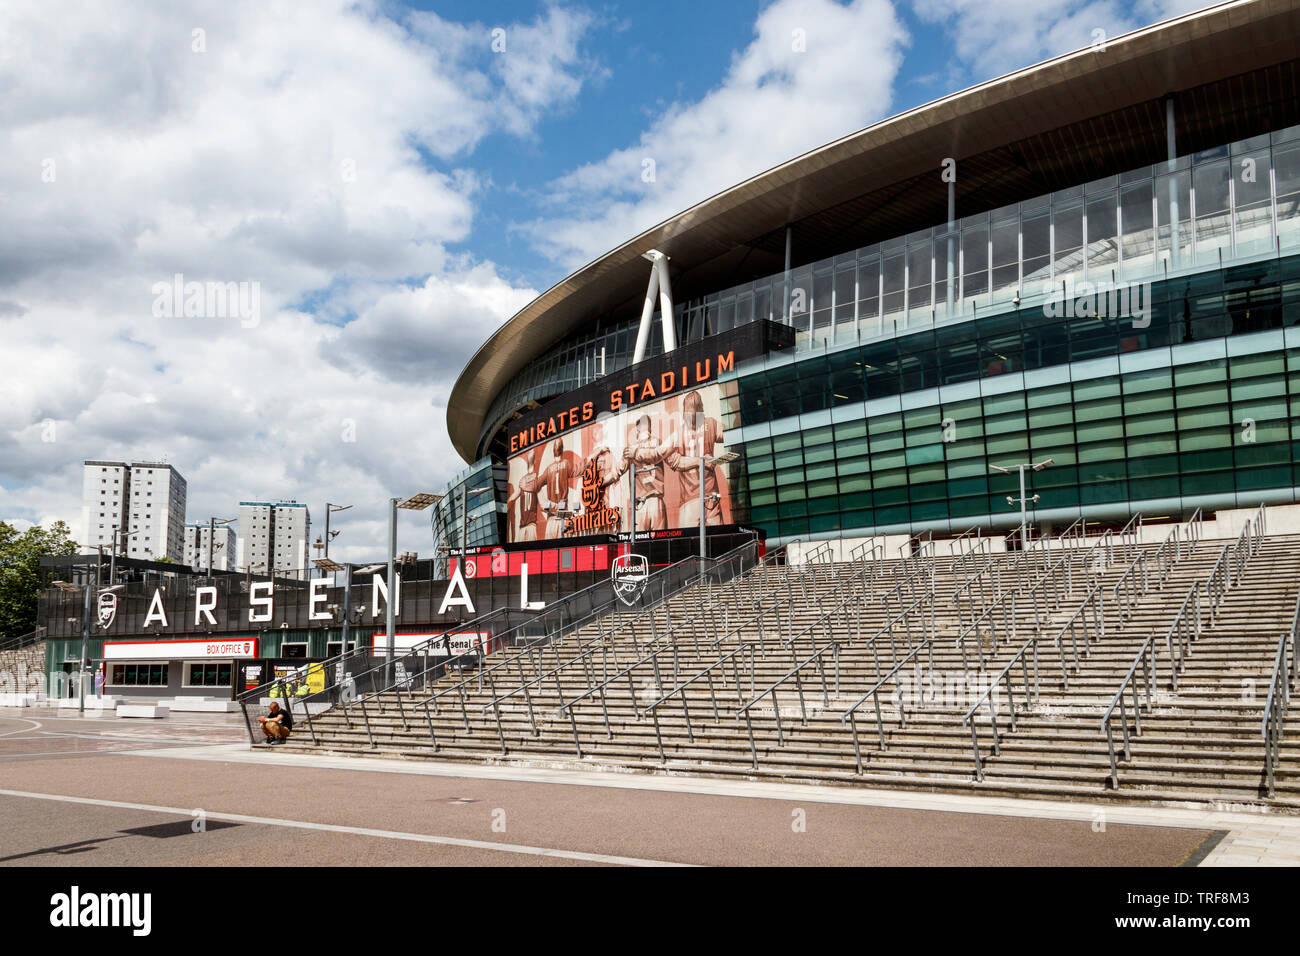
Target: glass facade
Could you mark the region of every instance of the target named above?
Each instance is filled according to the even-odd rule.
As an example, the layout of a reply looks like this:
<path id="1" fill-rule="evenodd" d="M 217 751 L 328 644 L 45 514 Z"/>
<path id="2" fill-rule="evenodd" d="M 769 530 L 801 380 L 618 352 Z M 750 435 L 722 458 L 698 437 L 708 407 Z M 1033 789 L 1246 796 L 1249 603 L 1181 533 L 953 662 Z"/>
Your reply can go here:
<path id="1" fill-rule="evenodd" d="M 443 490 L 444 497 L 433 506 L 431 518 L 435 548 L 446 546 L 457 552 L 461 547 L 464 516 L 468 512 L 468 523 L 465 534 L 465 545 L 470 548 L 501 544 L 505 539 L 503 531 L 507 492 L 505 466 L 495 466 L 490 458 L 484 458 L 463 470 Z"/>
<path id="2" fill-rule="evenodd" d="M 1300 327 L 1167 347 L 957 385 L 790 416 L 733 433 L 746 464 L 737 495 L 749 508 L 749 518 L 776 540 L 855 533 L 941 531 L 958 533 L 976 524 L 1009 526 L 1019 520 L 1005 496 L 1019 494 L 1018 476 L 993 473 L 991 466 L 1054 459 L 1054 466 L 1030 476 L 1030 492 L 1041 494 L 1038 518 L 1119 517 L 1138 509 L 1151 514 L 1295 501 L 1300 470 Z M 795 386 L 820 395 L 825 372 L 818 362 L 792 364 Z M 773 387 L 756 381 L 767 375 L 740 378 L 742 396 Z"/>
<path id="3" fill-rule="evenodd" d="M 968 320 L 1041 300 L 1063 283 L 1149 281 L 1300 247 L 1300 127 L 1294 127 L 1083 184 L 941 225 L 799 267 L 674 306 L 678 342 L 693 341 L 763 317 L 795 327 L 798 351 L 816 351 L 950 321 Z M 630 364 L 640 315 L 602 321 L 531 361 L 491 405 L 481 444 L 510 412 L 527 402 L 562 394 Z M 662 352 L 660 329 L 656 320 L 648 355 Z"/>
<path id="4" fill-rule="evenodd" d="M 1018 477 L 997 474 L 989 467 L 1052 458 L 1055 465 L 1031 476 L 1041 522 L 1069 522 L 1081 514 L 1109 521 L 1140 510 L 1149 515 L 1297 500 L 1300 483 L 1300 388 L 1300 127 L 1294 127 L 1045 195 L 843 254 L 676 305 L 678 335 L 686 342 L 765 318 L 795 327 L 796 349 L 739 365 L 722 412 L 727 447 L 743 454 L 734 489 L 741 518 L 763 527 L 774 544 L 796 538 L 1009 527 L 1019 521 L 1006 496 L 1019 494 Z M 573 347 L 538 358 L 497 402 L 506 414 L 524 385 L 538 396 L 560 394 L 585 381 Z M 620 325 L 601 326 L 581 341 L 606 345 L 606 372 L 628 364 L 638 316 Z"/>

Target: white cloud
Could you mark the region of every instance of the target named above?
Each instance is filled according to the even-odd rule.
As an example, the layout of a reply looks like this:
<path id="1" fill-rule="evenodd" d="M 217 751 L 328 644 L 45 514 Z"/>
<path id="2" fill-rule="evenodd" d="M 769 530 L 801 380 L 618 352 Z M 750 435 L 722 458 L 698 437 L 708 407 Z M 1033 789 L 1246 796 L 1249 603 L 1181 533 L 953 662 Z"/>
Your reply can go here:
<path id="1" fill-rule="evenodd" d="M 469 237 L 480 181 L 470 164 L 475 147 L 493 133 L 528 137 L 548 111 L 568 106 L 594 70 L 578 49 L 590 21 L 583 13 L 552 5 L 530 23 L 504 25 L 516 51 L 493 60 L 487 27 L 389 18 L 387 4 L 341 0 L 269 6 L 260 0 L 118 4 L 108 19 L 97 9 L 32 0 L 7 0 L 0 10 L 0 336 L 5 345 L 0 399 L 0 519 L 68 520 L 78 535 L 81 459 L 167 457 L 189 480 L 190 520 L 231 515 L 239 498 L 296 497 L 319 511 L 325 499 L 358 505 L 341 521 L 340 555 L 365 557 L 384 547 L 383 501 L 390 495 L 436 489 L 459 465 L 448 444 L 443 414 L 451 376 L 493 327 L 535 294 L 503 279 L 494 266 L 448 253 L 447 246 Z M 259 283 L 260 320 L 245 328 L 237 318 L 156 318 L 153 287 L 178 273 L 187 280 Z M 427 540 L 427 516 L 405 517 L 416 549 Z"/>
<path id="2" fill-rule="evenodd" d="M 856 130 L 885 115 L 908 37 L 888 0 L 853 0 L 847 4 L 825 0 L 778 0 L 764 9 L 755 22 L 753 42 L 735 55 L 722 82 L 697 102 L 672 104 L 642 135 L 638 143 L 577 169 L 551 184 L 548 206 L 551 215 L 516 227 L 544 252 L 571 269 L 715 193 L 823 143 Z M 653 162 L 653 182 L 645 180 Z"/>
<path id="3" fill-rule="evenodd" d="M 981 0 L 912 0 L 916 13 L 925 21 L 944 24 L 952 38 L 954 52 L 967 81 L 978 82 L 1017 70 L 1065 53 L 1087 47 L 1099 39 L 1111 39 L 1142 26 L 1213 5 L 1213 0 L 1138 0 L 1137 4 L 1115 0 L 1000 0 L 996 4 Z"/>

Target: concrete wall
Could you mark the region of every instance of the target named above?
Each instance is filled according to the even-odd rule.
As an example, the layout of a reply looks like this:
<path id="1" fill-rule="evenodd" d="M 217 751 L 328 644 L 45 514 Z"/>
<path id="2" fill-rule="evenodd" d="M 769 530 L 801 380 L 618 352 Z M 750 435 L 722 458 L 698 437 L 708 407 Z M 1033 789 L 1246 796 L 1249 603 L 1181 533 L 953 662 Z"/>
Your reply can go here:
<path id="1" fill-rule="evenodd" d="M 787 546 L 787 561 L 793 565 L 803 564 L 807 554 L 817 548 L 828 546 L 835 561 L 854 561 L 853 551 L 873 539 L 862 536 L 790 542 Z M 1202 521 L 1201 540 L 1231 541 L 1240 534 L 1247 521 L 1253 519 L 1257 508 L 1225 509 L 1217 511 L 1213 520 Z M 1267 505 L 1265 521 L 1267 533 L 1277 535 L 1300 535 L 1300 504 Z M 874 540 L 884 544 L 886 558 L 895 560 L 909 553 L 905 548 L 910 539 L 908 535 L 877 536 Z M 1164 541 L 1173 526 L 1169 523 L 1142 526 L 1138 539 L 1141 544 L 1158 544 Z M 970 539 L 951 538 L 934 541 L 935 556 L 947 557 L 970 548 Z M 991 553 L 1005 553 L 1007 544 L 1000 533 L 988 538 Z M 1065 526 L 1045 529 L 1059 534 Z"/>

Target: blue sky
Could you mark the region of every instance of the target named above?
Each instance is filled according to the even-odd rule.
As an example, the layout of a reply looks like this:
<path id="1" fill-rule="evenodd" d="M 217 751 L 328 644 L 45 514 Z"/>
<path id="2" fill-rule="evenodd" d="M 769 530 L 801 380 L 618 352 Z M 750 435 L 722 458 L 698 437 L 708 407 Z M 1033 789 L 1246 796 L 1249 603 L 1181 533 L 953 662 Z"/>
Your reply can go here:
<path id="1" fill-rule="evenodd" d="M 0 333 L 8 375 L 0 379 L 0 519 L 26 523 L 64 519 L 82 537 L 81 459 L 167 459 L 189 479 L 189 521 L 228 516 L 239 499 L 297 498 L 320 515 L 325 500 L 353 504 L 337 546 L 342 557 L 363 560 L 383 548 L 385 498 L 439 487 L 462 466 L 446 438 L 446 395 L 466 359 L 511 315 L 574 268 L 723 188 L 880 119 L 1002 73 L 1201 6 L 1194 0 L 705 0 L 514 2 L 335 0 L 268 5 L 260 0 L 120 0 L 108 26 L 93 7 L 67 0 L 5 0 L 0 15 Z M 159 301 L 178 274 L 187 282 L 240 285 L 256 303 L 255 315 Z M 426 518 L 403 516 L 403 548 L 428 547 Z M 491 49 L 498 28 L 506 48 Z"/>

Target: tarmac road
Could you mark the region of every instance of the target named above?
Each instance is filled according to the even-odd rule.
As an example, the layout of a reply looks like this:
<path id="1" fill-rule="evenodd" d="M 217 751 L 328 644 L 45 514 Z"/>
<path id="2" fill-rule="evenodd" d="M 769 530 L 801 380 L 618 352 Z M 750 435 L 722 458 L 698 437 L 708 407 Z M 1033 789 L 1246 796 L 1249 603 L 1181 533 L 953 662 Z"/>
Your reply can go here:
<path id="1" fill-rule="evenodd" d="M 223 717 L 135 724 L 122 719 L 55 719 L 29 711 L 0 721 L 0 865 L 377 865 L 924 865 L 1177 866 L 1219 839 L 1212 829 L 1116 824 L 1098 830 L 1089 820 L 1042 819 L 1026 801 L 1026 816 L 837 803 L 835 787 L 814 800 L 746 796 L 744 782 L 719 785 L 717 793 L 672 792 L 623 779 L 617 787 L 496 777 L 444 767 L 440 775 L 307 765 L 273 750 L 249 758 L 240 726 Z"/>

